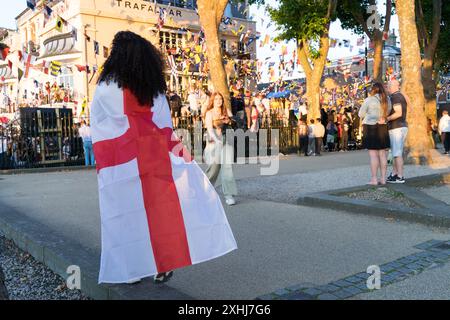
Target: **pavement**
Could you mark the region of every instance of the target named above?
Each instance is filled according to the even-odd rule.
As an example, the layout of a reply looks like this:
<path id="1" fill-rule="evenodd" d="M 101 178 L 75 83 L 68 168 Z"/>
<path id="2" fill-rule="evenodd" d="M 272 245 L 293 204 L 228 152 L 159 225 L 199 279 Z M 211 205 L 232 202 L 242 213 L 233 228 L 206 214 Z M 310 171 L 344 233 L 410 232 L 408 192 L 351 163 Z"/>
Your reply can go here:
<path id="1" fill-rule="evenodd" d="M 325 154 L 321 157 L 298 157 L 294 155 L 281 157 L 279 174 L 275 176 L 259 176 L 261 165 L 236 165 L 234 169 L 238 182 L 238 205 L 224 208 L 237 241 L 238 250 L 217 259 L 176 271 L 171 281 L 162 286 L 155 286 L 149 280 L 135 286 L 123 285 L 107 286 L 100 290 L 96 286 L 100 255 L 100 221 L 95 170 L 85 170 L 7 175 L 0 175 L 0 229 L 62 276 L 69 264 L 79 265 L 85 276 L 83 292 L 94 298 L 109 299 L 143 298 L 149 299 L 254 299 L 276 291 L 282 296 L 292 288 L 321 286 L 366 270 L 368 266 L 387 263 L 421 251 L 414 246 L 430 240 L 450 241 L 449 230 L 362 214 L 358 215 L 335 210 L 299 206 L 295 204 L 296 198 L 309 193 L 360 185 L 368 181 L 367 152 L 356 152 Z M 446 270 L 450 267 L 450 263 L 443 261 L 438 269 L 426 270 L 415 276 L 373 292 L 349 297 L 353 299 L 411 299 L 425 297 L 422 287 L 429 280 L 431 297 L 450 297 L 450 286 L 441 285 L 448 282 Z M 429 167 L 407 166 L 406 171 L 409 177 L 449 171 L 449 164 Z"/>
<path id="2" fill-rule="evenodd" d="M 450 190 L 450 185 L 447 185 L 443 186 L 439 186 L 427 188 L 424 189 L 423 192 L 436 199 L 444 202 L 450 205 L 450 196 L 449 198 Z"/>

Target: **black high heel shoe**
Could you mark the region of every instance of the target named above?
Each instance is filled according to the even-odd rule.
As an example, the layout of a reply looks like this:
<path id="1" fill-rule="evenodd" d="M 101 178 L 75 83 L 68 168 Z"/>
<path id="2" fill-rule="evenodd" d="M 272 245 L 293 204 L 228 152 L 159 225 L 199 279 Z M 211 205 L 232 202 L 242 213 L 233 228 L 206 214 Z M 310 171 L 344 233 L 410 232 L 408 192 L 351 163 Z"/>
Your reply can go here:
<path id="1" fill-rule="evenodd" d="M 169 272 L 162 273 L 158 273 L 158 274 L 154 276 L 154 283 L 158 284 L 166 282 L 173 276 L 173 271 L 169 271 Z"/>

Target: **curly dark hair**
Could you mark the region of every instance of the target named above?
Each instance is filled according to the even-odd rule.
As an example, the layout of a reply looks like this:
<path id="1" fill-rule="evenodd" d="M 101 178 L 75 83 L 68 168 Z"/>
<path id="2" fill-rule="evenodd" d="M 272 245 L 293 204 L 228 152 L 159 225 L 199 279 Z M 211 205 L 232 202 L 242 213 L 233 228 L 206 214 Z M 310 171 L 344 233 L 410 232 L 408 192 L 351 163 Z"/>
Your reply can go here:
<path id="1" fill-rule="evenodd" d="M 98 80 L 98 84 L 105 81 L 107 83 L 116 82 L 120 88 L 127 88 L 135 95 L 141 105 L 146 106 L 150 106 L 153 102 L 153 98 L 160 94 L 164 94 L 167 89 L 166 81 L 163 74 L 164 66 L 163 60 L 160 51 L 147 40 L 140 36 L 130 31 L 120 31 L 115 36 L 113 40 L 111 53 L 104 65 Z"/>

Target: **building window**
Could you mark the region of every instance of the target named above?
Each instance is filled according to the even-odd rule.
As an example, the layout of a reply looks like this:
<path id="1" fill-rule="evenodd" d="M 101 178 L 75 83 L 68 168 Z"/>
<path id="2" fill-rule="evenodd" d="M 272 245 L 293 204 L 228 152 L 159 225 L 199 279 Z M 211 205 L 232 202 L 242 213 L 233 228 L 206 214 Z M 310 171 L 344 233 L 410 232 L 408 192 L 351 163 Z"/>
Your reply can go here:
<path id="1" fill-rule="evenodd" d="M 165 53 L 170 49 L 176 48 L 178 49 L 182 49 L 185 43 L 185 37 L 183 33 L 168 32 L 164 32 L 162 30 L 159 34 L 159 38 L 160 48 L 163 53 Z"/>
<path id="2" fill-rule="evenodd" d="M 61 70 L 61 74 L 57 77 L 57 82 L 58 86 L 62 86 L 67 89 L 69 88 L 73 88 L 74 86 L 73 74 L 71 70 L 69 68 L 65 67 L 64 66 Z"/>

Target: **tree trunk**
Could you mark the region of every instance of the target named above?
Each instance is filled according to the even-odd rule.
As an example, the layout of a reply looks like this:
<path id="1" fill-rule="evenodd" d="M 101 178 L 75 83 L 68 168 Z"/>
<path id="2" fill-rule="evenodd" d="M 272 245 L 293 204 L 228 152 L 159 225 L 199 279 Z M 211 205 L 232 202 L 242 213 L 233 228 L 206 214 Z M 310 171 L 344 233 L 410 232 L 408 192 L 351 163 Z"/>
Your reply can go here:
<path id="1" fill-rule="evenodd" d="M 306 79 L 306 93 L 308 105 L 308 119 L 315 119 L 320 117 L 320 89 L 321 81 L 324 70 L 327 54 L 328 56 L 328 45 L 325 45 L 325 47 L 321 48 L 321 54 L 318 58 L 313 60 L 314 63 L 312 67 L 308 58 L 308 51 L 305 47 L 308 45 L 305 45 L 299 49 L 299 56 L 300 62 L 304 70 L 305 75 Z M 322 38 L 322 42 L 328 42 L 329 40 L 327 36 L 326 38 Z"/>
<path id="2" fill-rule="evenodd" d="M 335 12 L 337 4 L 337 0 L 329 0 L 327 16 L 328 22 L 326 26 L 326 31 L 320 38 L 320 44 L 319 55 L 316 59 L 311 58 L 308 40 L 303 39 L 298 41 L 298 57 L 305 73 L 307 90 L 306 94 L 308 99 L 308 119 L 313 119 L 320 118 L 321 114 L 320 109 L 320 86 L 327 59 L 330 46 L 329 32 L 331 17 Z"/>
<path id="3" fill-rule="evenodd" d="M 230 113 L 231 111 L 230 94 L 227 81 L 227 77 L 223 63 L 219 34 L 219 27 L 225 9 L 228 2 L 228 0 L 217 0 L 213 1 L 209 0 L 197 0 L 198 8 L 198 13 L 200 18 L 200 22 L 203 28 L 206 38 L 209 72 L 212 83 L 214 87 L 214 91 L 219 92 L 224 96 L 225 104 Z"/>
<path id="4" fill-rule="evenodd" d="M 385 6 L 386 4 L 386 12 L 385 17 L 384 26 L 383 30 L 375 29 L 372 31 L 369 30 L 367 22 L 364 18 L 363 14 L 358 11 L 352 12 L 355 18 L 360 24 L 365 33 L 373 43 L 374 46 L 373 79 L 378 82 L 382 82 L 383 72 L 383 49 L 385 41 L 383 35 L 385 32 L 388 33 L 390 28 L 390 24 L 392 12 L 392 4 L 393 0 L 387 0 Z M 377 0 L 370 0 L 368 4 L 372 6 L 377 4 Z"/>
<path id="5" fill-rule="evenodd" d="M 307 76 L 306 82 L 306 86 L 307 88 L 306 93 L 308 101 L 308 119 L 315 119 L 320 118 L 321 113 L 320 112 L 320 83 L 321 79 L 316 77 L 311 76 L 308 78 Z"/>
<path id="6" fill-rule="evenodd" d="M 316 59 L 312 59 L 312 65 L 310 62 L 308 43 L 304 40 L 300 42 L 299 55 L 299 59 L 304 71 L 306 79 L 306 94 L 308 101 L 308 119 L 316 119 L 320 117 L 320 86 L 329 50 L 329 38 L 327 33 L 320 38 L 321 43 L 319 52 L 321 53 Z"/>
<path id="7" fill-rule="evenodd" d="M 415 19 L 415 0 L 397 0 L 396 4 L 399 21 L 399 27 L 402 50 L 401 65 L 402 63 L 402 83 L 403 91 L 409 99 L 408 112 L 409 133 L 408 134 L 406 147 L 407 153 L 407 160 L 416 164 L 425 164 L 431 162 L 430 150 L 431 144 L 427 131 L 427 120 L 425 114 L 425 99 L 421 75 L 421 70 L 422 66 L 418 36 L 418 32 Z"/>
<path id="8" fill-rule="evenodd" d="M 419 44 L 423 44 L 423 50 L 424 56 L 423 61 L 422 78 L 424 89 L 424 93 L 426 100 L 426 104 L 425 113 L 427 118 L 431 120 L 434 125 L 437 121 L 436 98 L 436 80 L 433 80 L 434 70 L 438 70 L 434 66 L 435 55 L 440 35 L 442 11 L 442 0 L 433 0 L 433 20 L 432 29 L 428 30 L 426 26 L 423 11 L 423 4 L 421 0 L 416 2 L 416 18 L 419 35 Z"/>
<path id="9" fill-rule="evenodd" d="M 437 121 L 437 116 L 436 93 L 436 82 L 433 78 L 433 58 L 428 50 L 426 50 L 423 61 L 423 70 L 422 77 L 424 89 L 424 93 L 426 101 L 426 106 L 425 111 L 426 117 L 434 123 L 438 122 Z"/>
<path id="10" fill-rule="evenodd" d="M 8 300 L 8 295 L 6 287 L 4 283 L 5 279 L 2 269 L 0 265 L 0 300 Z"/>
<path id="11" fill-rule="evenodd" d="M 373 79 L 378 82 L 382 82 L 383 70 L 383 45 L 384 47 L 383 35 L 381 31 L 377 31 L 379 32 L 374 32 L 374 37 L 373 44 L 374 42 L 373 73 Z"/>

